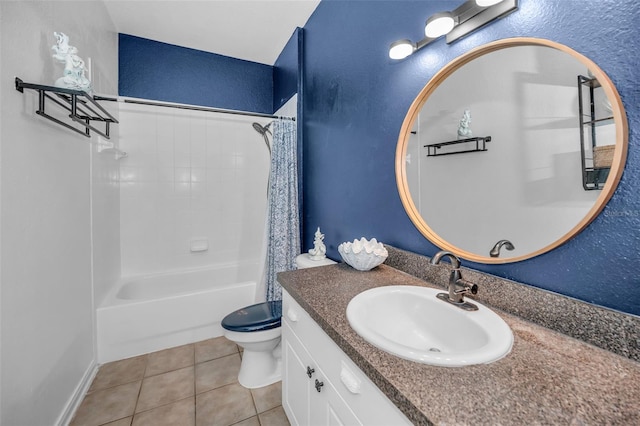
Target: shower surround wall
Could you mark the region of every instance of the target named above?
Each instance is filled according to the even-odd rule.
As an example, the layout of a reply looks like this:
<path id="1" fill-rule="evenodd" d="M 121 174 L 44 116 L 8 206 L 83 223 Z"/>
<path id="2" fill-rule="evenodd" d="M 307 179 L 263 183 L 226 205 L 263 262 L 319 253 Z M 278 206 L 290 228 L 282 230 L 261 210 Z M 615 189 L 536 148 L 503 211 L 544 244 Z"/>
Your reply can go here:
<path id="1" fill-rule="evenodd" d="M 120 164 L 121 242 L 122 276 L 146 274 L 173 270 L 198 268 L 214 264 L 244 261 L 258 261 L 261 255 L 266 203 L 266 189 L 269 166 L 269 154 L 261 136 L 252 128 L 251 123 L 255 121 L 265 125 L 269 120 L 249 117 L 130 104 L 120 104 L 120 147 L 129 154 Z M 190 241 L 207 239 L 209 247 L 207 251 L 191 252 Z"/>
<path id="2" fill-rule="evenodd" d="M 130 154 L 121 161 L 121 231 L 123 276 L 207 266 L 217 263 L 259 260 L 262 248 L 269 155 L 262 138 L 250 125 L 255 121 L 264 125 L 271 120 L 120 103 L 121 148 Z M 119 35 L 119 64 L 120 76 L 119 95 L 272 114 L 278 108 L 276 115 L 295 116 L 299 77 L 297 73 L 300 56 L 301 29 L 297 28 L 273 66 L 265 65 L 122 34 Z M 208 238 L 209 251 L 193 253 L 189 251 L 189 241 Z M 188 70 L 189 75 L 182 74 L 180 70 Z M 173 66 L 181 63 L 179 71 Z"/>

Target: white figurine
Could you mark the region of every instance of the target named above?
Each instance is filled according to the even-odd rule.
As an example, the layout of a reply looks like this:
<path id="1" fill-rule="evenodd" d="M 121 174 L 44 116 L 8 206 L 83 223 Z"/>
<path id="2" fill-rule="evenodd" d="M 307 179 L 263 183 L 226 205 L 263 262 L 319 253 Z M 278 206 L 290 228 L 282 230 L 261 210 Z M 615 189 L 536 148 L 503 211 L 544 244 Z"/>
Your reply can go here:
<path id="1" fill-rule="evenodd" d="M 88 92 L 91 90 L 91 82 L 85 76 L 86 67 L 83 60 L 77 55 L 78 51 L 76 47 L 69 45 L 69 39 L 67 35 L 63 33 L 53 32 L 56 39 L 56 44 L 51 48 L 54 51 L 53 58 L 58 61 L 65 64 L 63 76 L 54 82 L 56 87 L 66 88 L 76 90 L 82 90 Z"/>
<path id="2" fill-rule="evenodd" d="M 314 248 L 308 251 L 310 260 L 323 260 L 326 256 L 326 247 L 323 242 L 324 236 L 325 235 L 320 232 L 320 228 L 318 227 L 315 233 L 314 244 Z"/>
<path id="3" fill-rule="evenodd" d="M 471 121 L 471 117 L 470 110 L 465 109 L 462 117 L 460 121 L 457 133 L 458 135 L 458 139 L 464 139 L 472 137 L 472 131 L 470 127 Z"/>

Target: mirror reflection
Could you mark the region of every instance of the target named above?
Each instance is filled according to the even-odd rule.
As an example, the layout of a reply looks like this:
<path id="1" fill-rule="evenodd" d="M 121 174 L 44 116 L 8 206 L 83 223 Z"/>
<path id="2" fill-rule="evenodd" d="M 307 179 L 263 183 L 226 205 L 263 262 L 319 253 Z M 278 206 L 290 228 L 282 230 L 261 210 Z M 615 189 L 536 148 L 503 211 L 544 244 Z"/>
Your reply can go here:
<path id="1" fill-rule="evenodd" d="M 445 69 L 427 85 L 408 114 L 399 143 L 399 152 L 405 161 L 397 160 L 400 192 L 409 215 L 424 235 L 441 248 L 448 249 L 470 260 L 494 263 L 519 260 L 537 255 L 562 243 L 579 231 L 603 208 L 618 181 L 626 150 L 623 146 L 624 116 L 615 89 L 606 76 L 591 61 L 548 45 L 518 43 L 482 54 L 451 70 Z"/>

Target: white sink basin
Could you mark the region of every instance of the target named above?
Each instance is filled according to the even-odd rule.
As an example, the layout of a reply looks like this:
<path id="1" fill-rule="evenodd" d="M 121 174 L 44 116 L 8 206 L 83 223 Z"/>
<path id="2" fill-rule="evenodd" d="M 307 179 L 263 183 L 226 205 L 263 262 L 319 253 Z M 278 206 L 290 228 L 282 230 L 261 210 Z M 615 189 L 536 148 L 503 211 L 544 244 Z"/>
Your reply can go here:
<path id="1" fill-rule="evenodd" d="M 354 297 L 348 305 L 346 313 L 350 325 L 360 336 L 373 345 L 396 356 L 421 363 L 441 366 L 454 367 L 490 363 L 498 360 L 510 353 L 513 342 L 513 334 L 508 325 L 496 314 L 485 306 L 473 301 L 478 307 L 478 311 L 466 311 L 436 298 L 436 294 L 444 291 L 430 288 L 414 286 L 387 286 L 367 290 Z"/>

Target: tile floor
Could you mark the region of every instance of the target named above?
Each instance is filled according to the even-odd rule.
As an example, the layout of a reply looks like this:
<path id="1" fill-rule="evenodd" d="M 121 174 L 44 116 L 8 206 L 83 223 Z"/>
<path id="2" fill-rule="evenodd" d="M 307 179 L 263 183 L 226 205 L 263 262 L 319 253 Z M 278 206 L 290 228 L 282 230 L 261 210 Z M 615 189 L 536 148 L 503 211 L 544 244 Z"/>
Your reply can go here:
<path id="1" fill-rule="evenodd" d="M 88 392 L 71 422 L 71 426 L 97 426 L 101 425 L 118 426 L 205 426 L 209 425 L 268 426 L 287 426 L 289 423 L 281 405 L 281 382 L 262 388 L 249 390 L 238 384 L 237 377 L 241 361 L 241 353 L 236 344 L 223 337 L 212 339 L 110 363 L 101 366 Z"/>

